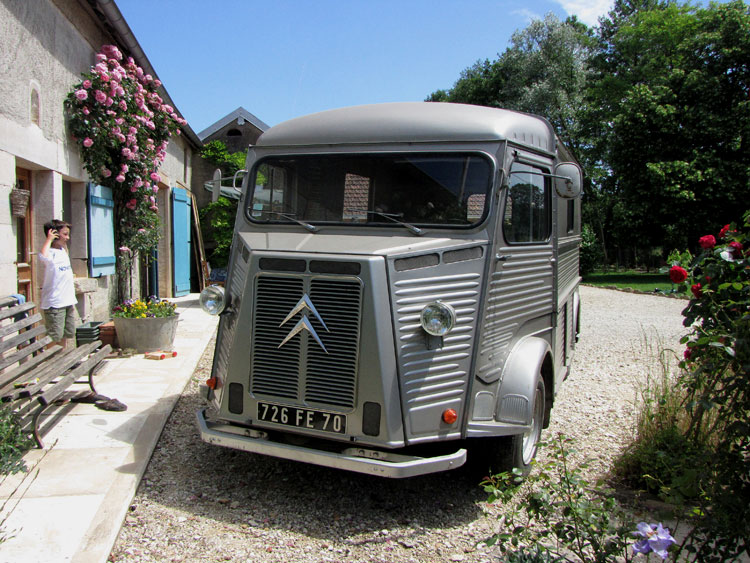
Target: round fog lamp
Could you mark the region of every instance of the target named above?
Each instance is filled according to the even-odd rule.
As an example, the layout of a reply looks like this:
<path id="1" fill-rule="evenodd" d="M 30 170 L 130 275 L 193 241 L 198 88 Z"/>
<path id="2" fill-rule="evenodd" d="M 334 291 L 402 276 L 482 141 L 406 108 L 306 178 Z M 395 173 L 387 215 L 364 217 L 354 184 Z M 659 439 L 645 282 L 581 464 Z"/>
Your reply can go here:
<path id="1" fill-rule="evenodd" d="M 420 319 L 421 325 L 428 334 L 435 336 L 443 336 L 452 330 L 456 323 L 456 314 L 454 309 L 448 304 L 437 301 L 424 307 L 421 313 Z"/>
<path id="2" fill-rule="evenodd" d="M 203 310 L 212 315 L 218 315 L 223 311 L 226 305 L 226 300 L 223 288 L 214 285 L 205 288 L 200 294 L 200 305 Z"/>

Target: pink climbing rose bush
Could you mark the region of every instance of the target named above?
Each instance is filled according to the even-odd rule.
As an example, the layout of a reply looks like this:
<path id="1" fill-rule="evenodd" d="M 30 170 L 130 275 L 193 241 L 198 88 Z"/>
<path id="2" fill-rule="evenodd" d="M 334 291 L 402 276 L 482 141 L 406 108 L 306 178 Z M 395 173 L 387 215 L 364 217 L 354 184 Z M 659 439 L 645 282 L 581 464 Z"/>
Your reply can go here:
<path id="1" fill-rule="evenodd" d="M 159 94 L 161 83 L 138 66 L 132 57 L 125 58 L 116 46 L 104 45 L 96 56 L 96 62 L 75 86 L 65 100 L 70 130 L 79 147 L 84 167 L 93 182 L 112 189 L 115 205 L 116 245 L 119 250 L 118 263 L 128 265 L 136 252 L 147 257 L 158 243 L 158 208 L 156 196 L 160 179 L 157 170 L 164 160 L 170 136 L 180 133 L 180 126 L 187 124 Z"/>

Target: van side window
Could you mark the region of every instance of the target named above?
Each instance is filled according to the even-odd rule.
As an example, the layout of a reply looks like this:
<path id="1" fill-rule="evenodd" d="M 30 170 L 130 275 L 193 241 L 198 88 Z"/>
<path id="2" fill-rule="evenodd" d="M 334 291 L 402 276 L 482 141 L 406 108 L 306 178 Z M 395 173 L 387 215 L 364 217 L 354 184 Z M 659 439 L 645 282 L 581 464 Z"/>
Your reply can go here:
<path id="1" fill-rule="evenodd" d="M 540 174 L 549 172 L 524 163 L 514 163 L 509 178 L 509 186 L 506 193 L 505 210 L 503 220 L 503 230 L 505 238 L 508 243 L 524 243 L 543 242 L 549 240 L 551 228 L 551 216 L 550 187 L 549 180 Z"/>

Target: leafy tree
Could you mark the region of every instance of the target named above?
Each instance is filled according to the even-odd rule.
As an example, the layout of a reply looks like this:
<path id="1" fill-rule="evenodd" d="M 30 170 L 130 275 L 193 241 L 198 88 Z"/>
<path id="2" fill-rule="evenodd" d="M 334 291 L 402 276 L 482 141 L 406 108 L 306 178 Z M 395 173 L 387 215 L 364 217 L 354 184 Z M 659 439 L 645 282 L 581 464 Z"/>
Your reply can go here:
<path id="1" fill-rule="evenodd" d="M 596 75 L 589 84 L 588 114 L 584 121 L 589 124 L 593 158 L 605 162 L 605 173 L 598 187 L 608 193 L 612 223 L 608 227 L 620 245 L 679 247 L 695 247 L 700 234 L 715 224 L 719 217 L 738 220 L 750 182 L 750 104 L 748 97 L 750 86 L 750 10 L 741 0 L 702 9 L 670 2 L 619 2 L 601 26 L 599 52 L 592 62 Z"/>
<path id="2" fill-rule="evenodd" d="M 427 100 L 500 107 L 542 115 L 549 119 L 566 145 L 579 160 L 582 156 L 583 137 L 580 133 L 579 115 L 583 108 L 586 85 L 586 67 L 594 46 L 593 33 L 587 26 L 573 18 L 562 21 L 550 13 L 544 19 L 532 21 L 528 27 L 513 34 L 510 47 L 495 60 L 478 61 L 471 67 L 463 71 L 451 91 L 437 90 Z"/>
<path id="3" fill-rule="evenodd" d="M 204 145 L 200 151 L 201 157 L 208 161 L 208 162 L 221 169 L 223 176 L 232 176 L 239 170 L 244 169 L 246 154 L 241 151 L 230 153 L 225 144 L 219 140 L 214 140 Z"/>

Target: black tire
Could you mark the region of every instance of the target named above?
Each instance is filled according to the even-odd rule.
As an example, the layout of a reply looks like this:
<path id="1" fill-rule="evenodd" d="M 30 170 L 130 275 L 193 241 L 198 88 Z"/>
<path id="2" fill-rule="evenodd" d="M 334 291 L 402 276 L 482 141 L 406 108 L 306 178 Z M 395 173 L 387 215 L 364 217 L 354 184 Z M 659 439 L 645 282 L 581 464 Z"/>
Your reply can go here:
<path id="1" fill-rule="evenodd" d="M 489 468 L 491 473 L 509 472 L 514 468 L 519 468 L 523 476 L 527 476 L 531 469 L 531 463 L 536 454 L 538 444 L 540 440 L 546 414 L 545 385 L 540 374 L 537 379 L 532 408 L 532 420 L 530 429 L 527 433 L 499 438 L 483 439 L 477 445 L 477 462 L 481 465 L 477 468 L 485 471 Z"/>

